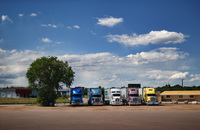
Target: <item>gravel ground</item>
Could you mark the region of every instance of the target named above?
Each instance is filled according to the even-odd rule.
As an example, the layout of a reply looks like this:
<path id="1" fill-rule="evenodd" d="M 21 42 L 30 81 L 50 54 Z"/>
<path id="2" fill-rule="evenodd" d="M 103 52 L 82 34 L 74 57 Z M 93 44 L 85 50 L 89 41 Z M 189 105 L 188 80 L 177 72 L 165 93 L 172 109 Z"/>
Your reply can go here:
<path id="1" fill-rule="evenodd" d="M 0 105 L 0 130 L 15 129 L 78 129 L 139 129 L 186 129 L 195 129 L 195 130 L 200 128 L 200 105 L 182 104 L 163 104 L 160 106 L 70 106 L 67 104 L 57 104 L 57 107 L 45 107 L 26 105 Z"/>

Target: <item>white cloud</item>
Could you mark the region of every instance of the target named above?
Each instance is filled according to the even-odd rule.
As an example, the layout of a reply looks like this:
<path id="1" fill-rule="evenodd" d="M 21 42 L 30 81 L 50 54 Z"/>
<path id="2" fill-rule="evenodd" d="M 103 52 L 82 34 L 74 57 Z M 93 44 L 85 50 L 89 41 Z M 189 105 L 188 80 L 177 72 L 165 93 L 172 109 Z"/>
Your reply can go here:
<path id="1" fill-rule="evenodd" d="M 72 26 L 77 29 L 79 29 L 81 28 L 77 25 Z"/>
<path id="2" fill-rule="evenodd" d="M 154 44 L 161 44 L 177 43 L 181 43 L 185 41 L 185 37 L 188 37 L 180 33 L 175 32 L 171 32 L 164 30 L 160 31 L 151 31 L 150 33 L 146 34 L 142 34 L 140 35 L 134 34 L 131 36 L 129 36 L 125 34 L 121 35 L 108 35 L 106 36 L 108 41 L 111 42 L 118 42 L 123 44 L 127 46 L 143 45 L 147 45 L 151 43 Z"/>
<path id="3" fill-rule="evenodd" d="M 11 50 L 4 50 L 0 49 L 0 57 L 1 55 L 0 64 L 0 79 L 1 79 L 0 83 L 0 87 L 4 86 L 6 82 L 9 87 L 9 85 L 18 86 L 27 86 L 27 80 L 25 76 L 25 74 L 29 66 L 33 61 L 42 56 L 43 56 L 47 55 L 43 52 L 40 52 L 28 50 L 23 51 Z"/>
<path id="4" fill-rule="evenodd" d="M 53 41 L 48 38 L 42 38 L 42 40 L 40 41 L 47 43 L 51 43 Z"/>
<path id="5" fill-rule="evenodd" d="M 65 28 L 69 29 L 73 29 L 69 26 Z"/>
<path id="6" fill-rule="evenodd" d="M 178 51 L 177 52 L 178 48 L 168 48 L 162 47 L 164 48 L 160 48 L 147 52 L 136 53 L 135 55 L 133 54 L 128 55 L 127 57 L 130 61 L 131 62 L 134 64 L 145 64 L 155 62 L 159 62 L 157 63 L 162 62 L 173 61 L 178 59 L 182 59 L 188 56 L 190 54 L 182 52 Z"/>
<path id="7" fill-rule="evenodd" d="M 31 12 L 30 16 L 34 17 L 38 15 L 36 13 L 32 13 Z"/>
<path id="8" fill-rule="evenodd" d="M 200 83 L 200 74 L 195 74 L 197 75 L 193 75 L 189 76 L 192 78 L 188 81 L 192 82 L 195 81 L 199 81 Z"/>
<path id="9" fill-rule="evenodd" d="M 127 86 L 128 83 L 140 83 L 144 86 L 161 86 L 167 84 L 169 80 L 171 85 L 179 83 L 179 78 L 183 78 L 187 77 L 191 84 L 197 83 L 196 82 L 200 76 L 200 75 L 192 75 L 188 77 L 189 72 L 173 71 L 180 67 L 178 65 L 174 66 L 170 66 L 174 69 L 168 71 L 162 64 L 167 63 L 168 66 L 170 62 L 181 62 L 177 60 L 179 59 L 186 58 L 187 54 L 178 50 L 177 48 L 161 48 L 147 52 L 142 52 L 125 56 L 119 56 L 108 52 L 88 54 L 82 55 L 63 55 L 57 56 L 59 60 L 68 61 L 69 64 L 75 72 L 75 80 L 72 86 L 98 87 L 97 86 L 109 87 L 116 86 L 116 87 Z M 42 56 L 48 56 L 49 54 L 39 51 L 35 51 L 27 50 L 23 51 L 11 50 L 6 50 L 0 49 L 0 78 L 10 85 L 19 86 L 19 85 L 26 86 L 28 81 L 25 78 L 25 74 L 29 66 L 33 61 Z M 2 81 L 0 81 L 0 85 L 3 86 Z M 159 57 L 155 55 L 161 55 Z M 174 57 L 171 55 L 177 55 Z M 57 42 L 60 43 L 60 41 Z"/>
<path id="10" fill-rule="evenodd" d="M 43 24 L 40 26 L 47 27 L 57 28 L 57 25 L 49 24 Z"/>
<path id="11" fill-rule="evenodd" d="M 170 77 L 170 79 L 182 79 L 186 78 L 186 76 L 190 73 L 188 72 L 183 72 L 185 73 L 181 72 L 179 72 L 175 74 Z"/>
<path id="12" fill-rule="evenodd" d="M 91 34 L 96 35 L 96 33 L 92 31 L 90 31 Z"/>
<path id="13" fill-rule="evenodd" d="M 21 17 L 25 15 L 21 13 L 20 12 L 18 16 Z"/>
<path id="14" fill-rule="evenodd" d="M 98 19 L 98 23 L 97 24 L 104 26 L 111 27 L 115 26 L 115 25 L 124 21 L 123 18 L 115 18 L 111 16 L 110 17 L 104 18 L 96 18 Z"/>
<path id="15" fill-rule="evenodd" d="M 7 21 L 8 21 L 12 23 L 14 22 L 7 16 L 9 15 L 3 15 L 1 16 L 2 22 Z"/>

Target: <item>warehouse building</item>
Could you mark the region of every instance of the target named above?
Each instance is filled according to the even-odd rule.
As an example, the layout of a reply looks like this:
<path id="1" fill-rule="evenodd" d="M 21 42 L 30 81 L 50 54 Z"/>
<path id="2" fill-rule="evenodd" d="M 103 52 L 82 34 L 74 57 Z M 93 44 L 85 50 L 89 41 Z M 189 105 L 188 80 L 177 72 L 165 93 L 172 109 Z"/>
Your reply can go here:
<path id="1" fill-rule="evenodd" d="M 195 101 L 200 102 L 200 91 L 195 91 L 195 90 L 193 91 L 165 91 L 160 94 L 162 97 L 162 101 L 174 101 L 172 100 L 181 101 L 187 101 L 185 100 L 191 101 Z"/>

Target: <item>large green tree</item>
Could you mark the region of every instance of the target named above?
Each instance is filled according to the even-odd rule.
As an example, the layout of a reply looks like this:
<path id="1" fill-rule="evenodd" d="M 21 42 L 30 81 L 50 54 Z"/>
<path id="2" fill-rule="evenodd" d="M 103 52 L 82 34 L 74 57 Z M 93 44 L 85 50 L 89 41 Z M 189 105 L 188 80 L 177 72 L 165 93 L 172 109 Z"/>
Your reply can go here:
<path id="1" fill-rule="evenodd" d="M 41 105 L 45 105 L 51 102 L 53 102 L 54 104 L 55 98 L 56 97 L 52 97 L 56 94 L 52 94 L 56 88 L 57 92 L 59 88 L 62 88 L 62 86 L 60 85 L 64 84 L 68 87 L 70 87 L 74 80 L 75 74 L 75 73 L 72 69 L 68 64 L 67 61 L 65 62 L 58 60 L 57 57 L 41 57 L 34 61 L 30 66 L 26 74 L 29 84 L 31 87 L 39 92 L 39 97 L 47 97 L 51 99 L 51 100 L 45 98 L 39 99 L 38 100 Z M 49 95 L 45 93 L 45 92 L 49 92 Z M 40 101 L 42 100 L 47 100 L 45 101 Z M 45 102 L 45 104 L 41 103 L 44 102 Z"/>

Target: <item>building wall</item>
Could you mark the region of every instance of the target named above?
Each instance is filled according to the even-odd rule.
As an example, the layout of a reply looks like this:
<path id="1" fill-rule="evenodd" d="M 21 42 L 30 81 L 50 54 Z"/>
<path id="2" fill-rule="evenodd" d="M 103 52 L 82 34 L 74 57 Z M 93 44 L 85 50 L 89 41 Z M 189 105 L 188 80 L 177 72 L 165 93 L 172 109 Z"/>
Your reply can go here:
<path id="1" fill-rule="evenodd" d="M 0 97 L 3 98 L 19 98 L 20 96 L 20 95 L 15 93 L 15 91 L 5 91 L 1 90 L 0 93 Z"/>
<path id="2" fill-rule="evenodd" d="M 163 95 L 162 97 L 162 101 L 170 101 L 174 100 L 179 101 L 187 101 L 185 100 L 192 101 L 200 101 L 200 95 L 194 95 L 191 99 L 190 95 L 182 95 L 182 99 L 179 95 L 170 95 L 169 99 L 168 97 L 167 99 L 167 95 Z"/>

